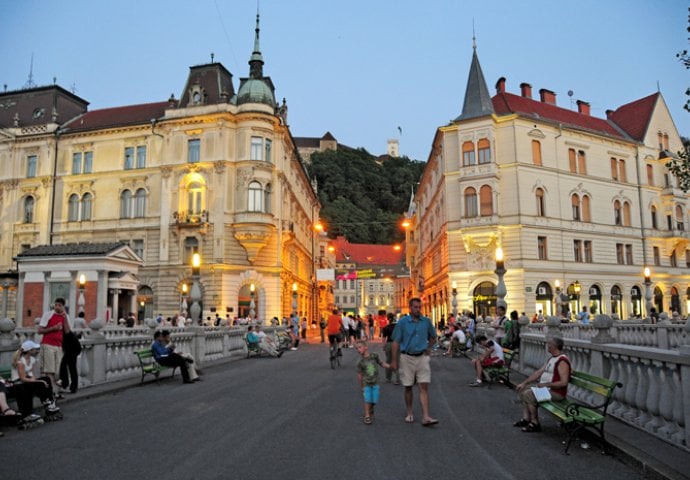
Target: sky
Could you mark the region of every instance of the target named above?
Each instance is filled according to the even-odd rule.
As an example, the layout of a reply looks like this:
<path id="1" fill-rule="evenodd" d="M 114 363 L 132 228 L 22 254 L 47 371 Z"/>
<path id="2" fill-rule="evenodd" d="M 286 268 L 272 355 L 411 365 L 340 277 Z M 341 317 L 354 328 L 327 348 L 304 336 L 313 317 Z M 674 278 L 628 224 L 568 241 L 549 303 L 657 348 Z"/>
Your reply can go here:
<path id="1" fill-rule="evenodd" d="M 604 117 L 606 111 L 661 90 L 681 135 L 690 136 L 690 114 L 683 110 L 690 81 L 690 70 L 683 69 L 675 54 L 688 48 L 688 2 L 677 0 L 482 1 L 450 0 L 261 0 L 261 49 L 265 63 L 264 74 L 272 77 L 278 102 L 288 99 L 290 132 L 297 137 L 320 137 L 329 130 L 340 143 L 379 155 L 386 152 L 387 139 L 399 139 L 401 155 L 426 162 L 436 129 L 460 115 L 472 53 L 473 27 L 476 38 L 477 51 L 490 92 L 494 95 L 496 79 L 505 76 L 507 91 L 519 94 L 519 83 L 530 82 L 536 95 L 540 87 L 555 91 L 560 107 L 576 109 L 575 100 L 589 101 L 593 116 Z M 33 55 L 33 83 L 40 86 L 56 82 L 90 102 L 89 110 L 167 100 L 171 93 L 180 98 L 190 66 L 211 62 L 211 55 L 233 73 L 236 91 L 241 77 L 246 77 L 254 39 L 257 0 L 64 0 L 0 0 L 0 84 L 14 91 L 27 85 Z"/>

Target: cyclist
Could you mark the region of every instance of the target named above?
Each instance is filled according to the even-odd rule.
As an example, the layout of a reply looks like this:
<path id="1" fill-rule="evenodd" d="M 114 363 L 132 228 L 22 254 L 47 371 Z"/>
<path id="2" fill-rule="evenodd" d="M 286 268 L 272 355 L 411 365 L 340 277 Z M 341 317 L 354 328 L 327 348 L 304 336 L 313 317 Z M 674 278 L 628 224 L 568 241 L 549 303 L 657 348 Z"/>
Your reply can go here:
<path id="1" fill-rule="evenodd" d="M 327 328 L 328 340 L 331 347 L 331 353 L 337 346 L 337 355 L 341 355 L 340 342 L 341 344 L 342 338 L 341 334 L 342 324 L 339 308 L 334 308 L 332 314 L 328 317 Z"/>

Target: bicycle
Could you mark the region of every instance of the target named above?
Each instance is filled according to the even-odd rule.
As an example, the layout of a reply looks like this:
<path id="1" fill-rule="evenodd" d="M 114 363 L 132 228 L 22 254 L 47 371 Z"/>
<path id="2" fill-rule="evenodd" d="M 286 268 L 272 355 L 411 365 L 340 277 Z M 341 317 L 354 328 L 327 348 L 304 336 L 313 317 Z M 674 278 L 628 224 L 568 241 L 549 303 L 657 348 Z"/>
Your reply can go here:
<path id="1" fill-rule="evenodd" d="M 339 345 L 340 339 L 338 335 L 329 335 L 329 341 L 330 345 L 329 352 L 331 368 L 335 370 L 336 364 L 339 368 L 341 365 L 342 350 Z"/>

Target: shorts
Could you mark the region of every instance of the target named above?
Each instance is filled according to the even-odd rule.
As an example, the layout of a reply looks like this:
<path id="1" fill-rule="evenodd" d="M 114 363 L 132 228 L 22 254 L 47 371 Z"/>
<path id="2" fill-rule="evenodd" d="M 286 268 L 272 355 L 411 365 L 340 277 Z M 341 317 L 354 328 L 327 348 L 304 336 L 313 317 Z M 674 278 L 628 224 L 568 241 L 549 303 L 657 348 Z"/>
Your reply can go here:
<path id="1" fill-rule="evenodd" d="M 40 352 L 40 365 L 42 373 L 46 373 L 59 374 L 59 368 L 62 357 L 62 348 L 52 345 L 42 344 Z"/>
<path id="2" fill-rule="evenodd" d="M 481 363 L 482 367 L 499 367 L 504 365 L 504 361 L 497 357 L 491 357 L 484 359 Z"/>
<path id="3" fill-rule="evenodd" d="M 372 404 L 377 404 L 379 399 L 379 385 L 366 385 L 363 391 L 364 399 L 365 403 Z"/>
<path id="4" fill-rule="evenodd" d="M 535 396 L 531 388 L 532 386 L 536 386 L 539 384 L 536 382 L 532 382 L 525 387 L 519 394 L 518 392 L 518 397 L 523 404 L 537 406 L 539 402 L 537 401 Z M 551 395 L 552 401 L 560 401 L 566 399 L 561 395 L 551 391 Z"/>
<path id="5" fill-rule="evenodd" d="M 401 353 L 399 363 L 399 374 L 402 385 L 408 387 L 414 385 L 415 381 L 418 383 L 430 383 L 431 374 L 430 367 L 430 356 L 425 354 L 418 356 L 412 356 Z"/>
<path id="6" fill-rule="evenodd" d="M 328 334 L 328 338 L 329 344 L 335 343 L 339 343 L 343 340 L 340 339 L 342 338 L 340 334 L 339 333 L 337 334 Z"/>

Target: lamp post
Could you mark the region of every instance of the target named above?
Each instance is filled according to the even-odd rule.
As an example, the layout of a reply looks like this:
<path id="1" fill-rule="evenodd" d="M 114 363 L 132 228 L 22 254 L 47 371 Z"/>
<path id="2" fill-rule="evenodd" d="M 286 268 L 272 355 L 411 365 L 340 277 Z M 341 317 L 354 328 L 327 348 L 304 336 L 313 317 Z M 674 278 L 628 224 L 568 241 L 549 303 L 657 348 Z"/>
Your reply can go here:
<path id="1" fill-rule="evenodd" d="M 186 283 L 185 283 L 183 284 L 182 285 L 182 292 L 181 296 L 182 296 L 180 309 L 180 313 L 185 317 L 186 320 L 187 314 L 187 307 L 188 309 L 187 299 L 188 287 Z"/>
<path id="2" fill-rule="evenodd" d="M 458 312 L 457 305 L 458 307 L 457 298 L 457 286 L 455 281 L 453 281 L 452 284 L 452 301 L 451 301 L 453 317 L 454 317 L 455 321 L 457 321 L 457 316 Z"/>
<path id="3" fill-rule="evenodd" d="M 292 316 L 293 318 L 297 316 L 297 283 L 293 281 L 292 288 Z"/>
<path id="4" fill-rule="evenodd" d="M 200 253 L 194 253 L 192 257 L 192 275 L 191 298 L 192 304 L 190 308 L 190 313 L 193 325 L 200 325 L 201 309 L 200 300 L 201 302 L 201 292 L 199 283 L 201 258 Z"/>
<path id="5" fill-rule="evenodd" d="M 85 299 L 84 295 L 86 280 L 85 275 L 81 274 L 78 281 L 79 285 L 78 310 L 79 313 L 84 313 Z"/>
<path id="6" fill-rule="evenodd" d="M 580 305 L 580 301 L 581 285 L 578 280 L 575 280 L 573 287 L 575 293 L 576 299 L 575 313 L 576 315 L 580 312 L 581 308 Z"/>
<path id="7" fill-rule="evenodd" d="M 504 264 L 503 253 L 502 248 L 496 248 L 496 268 L 494 272 L 498 276 L 498 281 L 496 289 L 496 293 L 497 299 L 496 306 L 503 306 L 505 309 L 507 306 L 505 301 L 505 297 L 507 293 L 506 284 L 505 286 L 504 277 L 506 270 Z"/>
<path id="8" fill-rule="evenodd" d="M 250 320 L 253 321 L 255 316 L 255 285 L 252 283 L 250 286 L 250 313 L 249 311 Z"/>
<path id="9" fill-rule="evenodd" d="M 556 314 L 560 316 L 561 316 L 563 312 L 562 307 L 561 288 L 559 279 L 555 280 L 555 300 Z"/>
<path id="10" fill-rule="evenodd" d="M 652 297 L 652 293 L 651 284 L 652 286 L 651 277 L 651 271 L 649 267 L 645 267 L 644 270 L 645 297 L 646 319 L 651 322 Z"/>

